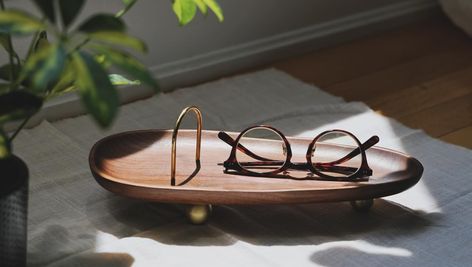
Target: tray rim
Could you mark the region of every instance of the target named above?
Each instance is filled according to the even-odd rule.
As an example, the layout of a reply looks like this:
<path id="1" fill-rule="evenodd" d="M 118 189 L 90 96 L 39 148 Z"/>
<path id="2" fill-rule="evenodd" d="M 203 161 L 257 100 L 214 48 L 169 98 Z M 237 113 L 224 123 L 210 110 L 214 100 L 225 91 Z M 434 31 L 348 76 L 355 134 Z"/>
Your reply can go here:
<path id="1" fill-rule="evenodd" d="M 95 164 L 95 157 L 97 148 L 102 144 L 108 140 L 114 138 L 124 135 L 140 133 L 157 133 L 162 132 L 172 134 L 173 129 L 140 129 L 136 130 L 125 131 L 109 135 L 98 140 L 92 147 L 89 153 L 89 167 L 95 179 L 101 186 L 110 191 L 121 195 L 130 196 L 111 189 L 109 185 L 117 185 L 127 187 L 133 189 L 139 189 L 165 192 L 170 191 L 183 191 L 199 193 L 217 192 L 218 193 L 267 194 L 287 194 L 296 192 L 301 193 L 306 193 L 348 190 L 359 190 L 363 187 L 355 186 L 364 182 L 341 182 L 345 184 L 341 187 L 337 186 L 327 188 L 325 187 L 318 189 L 314 188 L 306 189 L 300 188 L 272 189 L 266 190 L 262 189 L 252 190 L 246 189 L 242 190 L 234 189 L 227 189 L 221 188 L 217 190 L 205 187 L 185 187 L 168 185 L 164 186 L 152 186 L 144 185 L 139 183 L 125 182 L 123 180 L 117 179 L 101 171 Z M 392 190 L 395 192 L 384 194 L 374 194 L 374 197 L 383 197 L 401 192 L 415 185 L 421 178 L 424 170 L 423 166 L 419 160 L 405 153 L 384 147 L 375 146 L 375 149 L 399 155 L 410 161 L 418 167 L 417 172 L 412 174 L 410 178 L 401 179 L 389 182 L 388 185 L 394 184 L 402 184 L 398 190 Z M 302 137 L 293 137 L 291 136 L 287 138 L 309 141 L 312 138 Z M 202 130 L 202 134 L 207 133 L 217 134 L 220 131 L 214 130 Z M 182 129 L 178 132 L 196 132 L 196 129 Z M 238 132 L 225 132 L 231 135 L 238 135 Z M 383 186 L 387 185 L 386 183 L 376 185 Z M 260 203 L 263 204 L 275 204 L 273 203 Z M 144 197 L 138 199 L 149 199 Z M 370 186 L 375 186 L 375 184 L 370 184 Z M 173 202 L 171 201 L 161 201 L 164 202 Z M 288 202 L 279 202 L 283 204 Z M 295 202 L 299 204 L 304 202 Z"/>

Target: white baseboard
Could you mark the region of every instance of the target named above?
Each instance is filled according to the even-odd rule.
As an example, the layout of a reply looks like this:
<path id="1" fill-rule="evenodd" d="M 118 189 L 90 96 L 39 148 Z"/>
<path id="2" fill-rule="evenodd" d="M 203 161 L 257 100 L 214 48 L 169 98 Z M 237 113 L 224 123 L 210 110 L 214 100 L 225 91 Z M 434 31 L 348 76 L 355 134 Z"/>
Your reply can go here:
<path id="1" fill-rule="evenodd" d="M 156 66 L 150 68 L 153 73 L 159 80 L 163 92 L 176 88 L 209 80 L 239 71 L 243 69 L 262 65 L 278 59 L 285 58 L 323 47 L 336 44 L 368 34 L 397 26 L 419 18 L 433 14 L 438 10 L 437 0 L 412 0 L 401 2 L 319 24 L 280 34 L 229 47 L 188 58 Z M 83 114 L 84 110 L 76 94 L 66 94 L 45 104 L 41 112 L 34 118 L 29 126 L 36 124 L 44 118 L 50 121 Z M 128 102 L 151 95 L 153 91 L 143 86 L 137 86 L 130 90 L 120 90 L 121 102 Z"/>
<path id="2" fill-rule="evenodd" d="M 179 86 L 196 83 L 235 72 L 239 70 L 274 61 L 283 58 L 335 44 L 371 33 L 391 28 L 432 13 L 438 10 L 438 0 L 412 0 L 404 2 L 404 1 L 379 8 L 299 29 L 229 47 L 188 58 L 152 67 L 151 69 L 162 85 L 164 90 L 171 90 Z"/>

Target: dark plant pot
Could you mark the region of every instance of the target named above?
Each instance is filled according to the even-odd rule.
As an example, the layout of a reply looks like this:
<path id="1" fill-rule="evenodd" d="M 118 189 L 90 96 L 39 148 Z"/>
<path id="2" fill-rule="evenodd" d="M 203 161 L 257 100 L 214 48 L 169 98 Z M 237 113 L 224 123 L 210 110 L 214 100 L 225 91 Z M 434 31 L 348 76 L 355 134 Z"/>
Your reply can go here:
<path id="1" fill-rule="evenodd" d="M 12 156 L 7 159 L 0 160 L 0 266 L 5 267 L 16 266 L 26 266 L 27 231 L 27 217 L 28 195 L 28 170 L 26 165 L 19 157 Z"/>

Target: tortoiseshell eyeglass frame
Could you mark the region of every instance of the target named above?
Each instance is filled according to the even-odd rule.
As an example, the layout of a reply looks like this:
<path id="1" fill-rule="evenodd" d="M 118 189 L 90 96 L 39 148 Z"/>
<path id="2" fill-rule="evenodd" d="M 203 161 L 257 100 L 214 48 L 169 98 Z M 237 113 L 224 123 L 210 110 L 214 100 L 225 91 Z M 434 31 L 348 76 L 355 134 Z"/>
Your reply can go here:
<path id="1" fill-rule="evenodd" d="M 219 132 L 218 137 L 232 147 L 229 158 L 223 164 L 225 173 L 232 173 L 262 177 L 279 176 L 286 173 L 288 169 L 297 170 L 305 170 L 310 172 L 309 178 L 325 180 L 348 181 L 352 181 L 365 180 L 372 175 L 372 170 L 368 165 L 365 151 L 379 142 L 379 137 L 374 135 L 365 142 L 361 144 L 357 137 L 348 131 L 336 129 L 325 131 L 316 136 L 309 145 L 306 154 L 306 162 L 291 162 L 292 154 L 291 146 L 286 137 L 278 130 L 270 126 L 262 125 L 250 127 L 241 132 L 235 140 L 223 131 Z M 282 166 L 276 170 L 267 172 L 254 172 L 244 168 L 241 166 L 273 166 L 281 165 L 283 161 L 264 158 L 254 153 L 239 143 L 241 138 L 249 131 L 257 128 L 268 129 L 276 133 L 280 136 L 284 143 L 286 155 L 286 159 Z M 345 156 L 337 160 L 331 162 L 321 163 L 312 163 L 312 155 L 315 144 L 321 137 L 329 133 L 334 133 L 339 132 L 347 135 L 353 138 L 358 146 Z M 353 158 L 361 153 L 362 160 L 360 168 L 347 167 L 338 165 Z M 237 150 L 259 161 L 253 162 L 238 162 L 236 155 Z M 347 174 L 344 177 L 332 176 L 321 172 L 323 171 Z M 312 174 L 319 176 L 314 178 Z"/>

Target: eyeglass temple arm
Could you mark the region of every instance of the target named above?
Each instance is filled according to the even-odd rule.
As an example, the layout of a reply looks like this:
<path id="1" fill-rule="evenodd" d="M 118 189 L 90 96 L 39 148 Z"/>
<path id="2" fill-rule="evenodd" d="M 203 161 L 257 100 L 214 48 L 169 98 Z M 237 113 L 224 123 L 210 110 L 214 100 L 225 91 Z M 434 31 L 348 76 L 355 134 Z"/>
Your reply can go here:
<path id="1" fill-rule="evenodd" d="M 364 152 L 365 151 L 379 142 L 379 137 L 375 135 L 374 135 L 361 145 L 361 147 L 355 149 L 345 156 L 335 161 L 323 163 L 319 163 L 321 167 L 322 166 L 328 166 L 337 165 L 347 161 L 353 158 L 361 153 L 361 148 Z"/>
<path id="2" fill-rule="evenodd" d="M 360 154 L 361 150 L 358 147 L 342 158 L 335 161 L 324 163 L 318 163 L 322 166 L 328 166 L 337 165 L 349 160 Z M 252 152 L 239 143 L 237 149 L 251 157 L 258 160 L 269 161 L 276 161 L 274 160 L 265 158 L 257 155 Z M 365 151 L 379 142 L 379 136 L 374 135 L 361 145 L 361 149 Z M 220 130 L 218 137 L 229 145 L 234 146 L 235 140 L 226 133 Z"/>
<path id="3" fill-rule="evenodd" d="M 262 157 L 252 152 L 241 144 L 238 143 L 237 148 L 240 151 L 253 158 L 257 160 L 264 161 L 274 161 L 274 160 Z M 223 141 L 229 145 L 233 147 L 235 144 L 235 140 L 230 136 L 226 133 L 222 131 L 221 130 L 218 134 L 218 137 Z"/>
<path id="4" fill-rule="evenodd" d="M 327 170 L 334 170 L 339 167 L 339 171 L 343 171 L 351 167 L 335 166 L 351 159 L 360 154 L 361 150 L 358 147 L 342 158 L 338 160 L 330 162 L 322 163 L 316 163 L 315 166 Z M 241 163 L 255 166 L 259 165 L 260 166 L 264 165 L 279 164 L 280 161 L 265 158 L 257 155 L 252 152 L 239 143 L 237 149 L 249 156 L 258 160 L 265 161 L 267 162 L 247 163 Z M 365 151 L 379 142 L 379 136 L 374 135 L 361 145 L 361 149 Z M 226 133 L 220 130 L 218 137 L 229 145 L 234 147 L 235 140 Z M 294 164 L 291 168 L 300 169 L 306 169 L 306 164 Z"/>
<path id="5" fill-rule="evenodd" d="M 358 169 L 358 168 L 343 166 L 323 166 L 317 163 L 315 167 L 322 171 L 327 171 L 341 173 L 352 173 Z M 260 162 L 239 162 L 240 165 L 246 167 L 253 167 L 258 168 L 256 167 L 277 166 L 284 163 L 282 162 L 284 161 L 271 161 L 267 162 L 267 161 L 263 162 L 259 161 Z M 300 170 L 304 171 L 309 170 L 307 163 L 290 163 L 292 164 L 288 167 L 291 169 Z"/>

